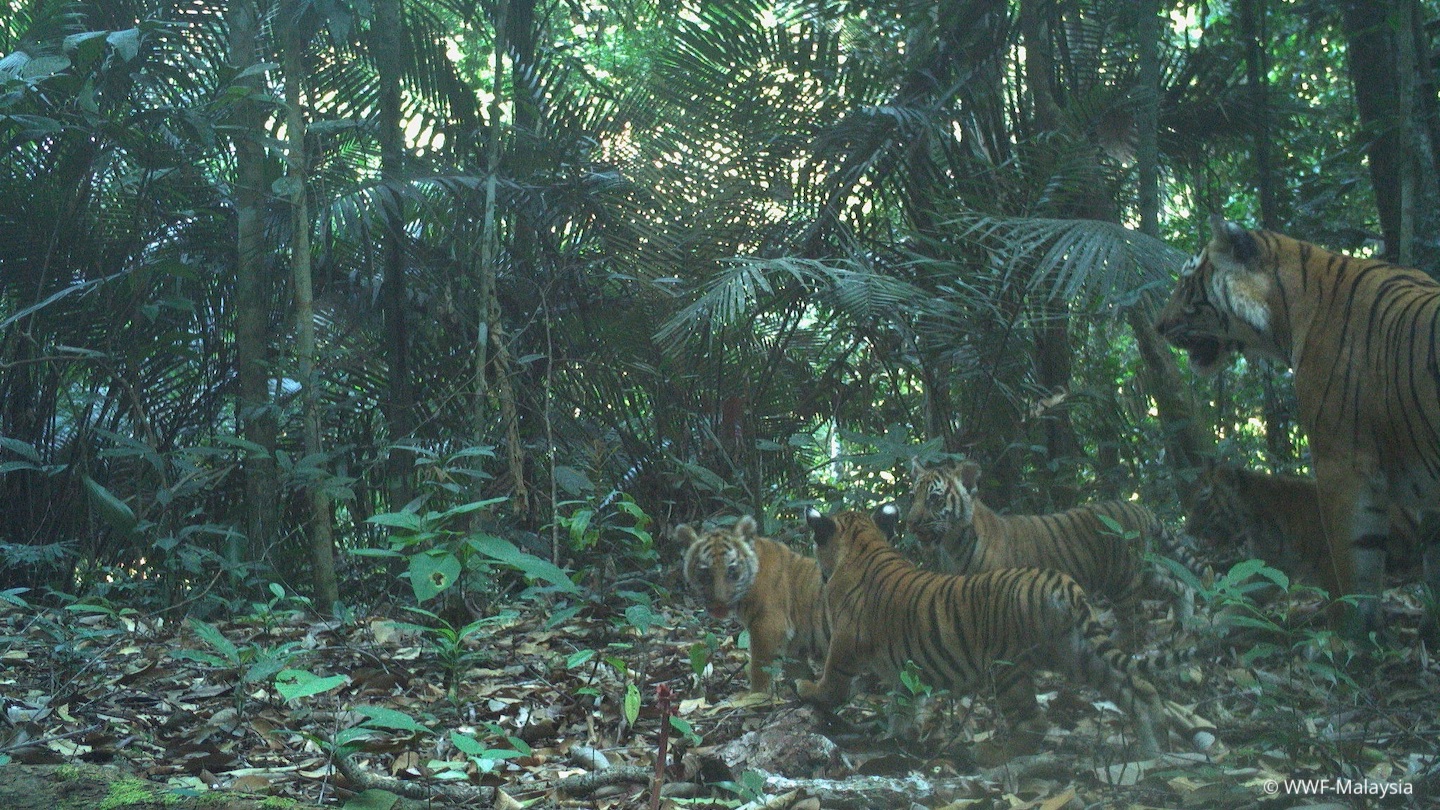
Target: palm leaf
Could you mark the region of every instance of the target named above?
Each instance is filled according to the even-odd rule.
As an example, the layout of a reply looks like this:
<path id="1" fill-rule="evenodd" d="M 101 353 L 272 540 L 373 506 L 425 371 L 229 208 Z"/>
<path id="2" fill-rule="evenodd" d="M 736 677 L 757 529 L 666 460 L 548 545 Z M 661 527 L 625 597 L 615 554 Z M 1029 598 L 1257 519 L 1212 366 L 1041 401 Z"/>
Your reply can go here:
<path id="1" fill-rule="evenodd" d="M 1010 279 L 1020 278 L 1028 293 L 1043 300 L 1084 301 L 1087 309 L 1099 310 L 1133 304 L 1142 291 L 1169 284 L 1178 268 L 1188 256 L 1160 240 L 1116 224 L 1094 220 L 1005 217 L 975 214 L 953 218 L 949 224 L 959 230 L 958 241 L 972 240 L 990 251 Z"/>

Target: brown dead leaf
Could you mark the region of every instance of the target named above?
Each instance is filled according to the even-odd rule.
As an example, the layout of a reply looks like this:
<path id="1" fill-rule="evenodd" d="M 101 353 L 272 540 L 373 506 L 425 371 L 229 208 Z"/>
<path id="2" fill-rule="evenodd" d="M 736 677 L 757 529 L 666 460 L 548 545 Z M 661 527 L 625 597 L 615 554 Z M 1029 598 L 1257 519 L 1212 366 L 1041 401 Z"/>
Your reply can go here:
<path id="1" fill-rule="evenodd" d="M 272 790 L 273 782 L 265 776 L 256 773 L 238 777 L 231 781 L 228 787 L 232 790 L 248 793 L 269 794 Z"/>

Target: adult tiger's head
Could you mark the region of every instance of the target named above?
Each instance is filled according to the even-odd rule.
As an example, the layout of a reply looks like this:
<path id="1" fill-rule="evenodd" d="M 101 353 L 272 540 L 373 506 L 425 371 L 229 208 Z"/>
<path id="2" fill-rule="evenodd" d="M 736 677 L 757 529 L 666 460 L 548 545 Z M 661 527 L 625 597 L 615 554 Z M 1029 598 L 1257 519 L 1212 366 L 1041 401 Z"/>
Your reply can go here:
<path id="1" fill-rule="evenodd" d="M 933 543 L 956 527 L 969 526 L 974 520 L 974 501 L 980 470 L 979 465 L 971 461 L 955 462 L 934 466 L 926 466 L 913 457 L 911 461 L 912 485 L 912 501 L 906 523 L 923 542 Z"/>
<path id="2" fill-rule="evenodd" d="M 704 603 L 711 616 L 722 619 L 748 594 L 757 577 L 760 565 L 754 542 L 757 535 L 757 524 L 752 516 L 743 516 L 730 528 L 712 529 L 700 535 L 688 525 L 681 525 L 676 530 L 677 539 L 688 544 L 683 560 L 683 574 L 691 593 Z"/>
<path id="3" fill-rule="evenodd" d="M 1304 260 L 1294 248 L 1297 243 L 1266 232 L 1251 232 L 1214 214 L 1210 220 L 1212 235 L 1210 243 L 1185 266 L 1174 292 L 1157 319 L 1156 330 L 1168 341 L 1188 353 L 1193 369 L 1204 375 L 1212 375 L 1243 349 L 1289 363 L 1289 359 L 1273 337 L 1273 298 L 1278 288 L 1274 274 L 1275 268 Z"/>
<path id="4" fill-rule="evenodd" d="M 899 509 L 892 504 L 886 504 L 870 515 L 857 511 L 844 511 L 831 516 L 824 515 L 811 506 L 806 513 L 806 521 L 813 534 L 817 561 L 823 578 L 827 580 L 837 571 L 850 564 L 867 550 L 890 547 L 890 539 L 899 520 Z"/>

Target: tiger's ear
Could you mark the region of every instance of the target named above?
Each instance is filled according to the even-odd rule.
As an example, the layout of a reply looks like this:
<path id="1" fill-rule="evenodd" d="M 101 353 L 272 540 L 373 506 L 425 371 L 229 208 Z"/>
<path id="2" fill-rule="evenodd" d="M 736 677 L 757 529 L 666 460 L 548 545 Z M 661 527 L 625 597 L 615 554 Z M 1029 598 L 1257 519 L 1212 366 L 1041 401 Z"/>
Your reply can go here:
<path id="1" fill-rule="evenodd" d="M 891 502 L 879 507 L 872 515 L 872 519 L 876 525 L 889 540 L 894 540 L 898 530 L 900 517 L 900 512 L 897 506 Z"/>
<path id="2" fill-rule="evenodd" d="M 835 522 L 830 518 L 821 514 L 817 509 L 811 507 L 806 510 L 806 521 L 813 534 L 817 547 L 825 544 L 832 538 L 836 530 Z"/>
<path id="3" fill-rule="evenodd" d="M 958 469 L 960 482 L 966 491 L 972 493 L 975 491 L 980 475 L 981 469 L 979 465 L 972 461 L 965 461 L 960 464 Z"/>
<path id="4" fill-rule="evenodd" d="M 1222 287 L 1229 300 L 1229 307 L 1236 316 L 1260 333 L 1269 332 L 1270 308 L 1268 301 L 1273 283 L 1269 275 L 1250 269 L 1249 264 L 1259 256 L 1260 248 L 1254 235 L 1237 224 L 1226 221 L 1217 215 L 1211 215 L 1212 239 L 1206 251 L 1206 258 L 1218 270 L 1212 282 Z"/>
<path id="5" fill-rule="evenodd" d="M 1244 266 L 1259 255 L 1259 246 L 1252 234 L 1236 223 L 1227 221 L 1217 213 L 1210 216 L 1211 240 L 1208 250 L 1212 261 L 1220 258 L 1222 269 L 1232 269 L 1235 265 Z"/>
<path id="6" fill-rule="evenodd" d="M 917 456 L 910 457 L 910 466 L 912 481 L 917 480 L 926 473 L 926 467 L 922 464 Z"/>
<path id="7" fill-rule="evenodd" d="M 674 529 L 674 537 L 678 542 L 683 543 L 687 548 L 699 540 L 698 535 L 690 525 L 686 524 L 681 524 Z"/>
<path id="8" fill-rule="evenodd" d="M 734 533 L 747 540 L 752 540 L 756 537 L 758 529 L 756 521 L 752 515 L 743 515 L 734 525 Z"/>

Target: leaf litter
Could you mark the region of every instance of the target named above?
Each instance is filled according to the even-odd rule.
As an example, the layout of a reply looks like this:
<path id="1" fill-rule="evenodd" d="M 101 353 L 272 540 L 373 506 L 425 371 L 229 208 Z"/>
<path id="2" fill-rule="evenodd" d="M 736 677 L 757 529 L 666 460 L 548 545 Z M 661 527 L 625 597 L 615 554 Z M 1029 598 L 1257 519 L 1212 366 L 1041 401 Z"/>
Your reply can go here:
<path id="1" fill-rule="evenodd" d="M 650 609 L 643 633 L 611 606 L 591 602 L 557 623 L 545 605 L 521 607 L 463 639 L 462 655 L 446 658 L 407 615 L 325 623 L 291 611 L 210 623 L 6 606 L 0 614 L 0 756 L 15 764 L 107 763 L 178 794 L 222 788 L 318 803 L 357 806 L 364 789 L 338 771 L 330 753 L 335 742 L 346 742 L 354 768 L 418 785 L 485 785 L 528 807 L 648 808 L 662 721 L 669 739 L 664 808 L 786 806 L 809 795 L 825 807 L 887 806 L 900 795 L 917 806 L 959 808 L 1324 806 L 1436 806 L 1440 734 L 1440 670 L 1417 634 L 1423 612 L 1415 596 L 1397 589 L 1386 596 L 1393 645 L 1360 654 L 1312 629 L 1298 635 L 1311 641 L 1253 656 L 1262 644 L 1220 655 L 1160 688 L 1176 708 L 1213 722 L 1222 744 L 1213 752 L 1135 763 L 1126 753 L 1127 722 L 1115 708 L 1048 675 L 1040 679 L 1051 731 L 1036 751 L 982 763 L 986 748 L 1003 748 L 1005 724 L 987 697 L 962 696 L 905 701 L 872 684 L 834 719 L 820 718 L 785 695 L 747 695 L 738 628 L 682 604 Z M 676 720 L 666 720 L 654 706 L 658 683 L 676 692 Z M 1271 783 L 1309 788 L 1296 794 L 1266 791 Z"/>

